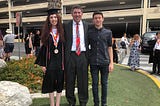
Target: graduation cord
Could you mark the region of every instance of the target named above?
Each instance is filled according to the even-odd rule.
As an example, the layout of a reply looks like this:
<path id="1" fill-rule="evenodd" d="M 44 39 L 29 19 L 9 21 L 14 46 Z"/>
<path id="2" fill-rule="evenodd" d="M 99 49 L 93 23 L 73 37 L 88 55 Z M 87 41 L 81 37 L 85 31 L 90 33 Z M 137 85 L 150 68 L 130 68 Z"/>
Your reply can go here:
<path id="1" fill-rule="evenodd" d="M 50 43 L 49 45 L 50 41 L 50 38 L 49 38 L 46 52 L 46 68 L 48 63 L 47 60 L 48 62 L 48 58 L 50 61 L 50 53 L 49 49 L 50 45 L 49 47 Z M 64 70 L 64 46 L 62 41 L 62 64 L 61 62 L 62 66 L 62 70 Z"/>

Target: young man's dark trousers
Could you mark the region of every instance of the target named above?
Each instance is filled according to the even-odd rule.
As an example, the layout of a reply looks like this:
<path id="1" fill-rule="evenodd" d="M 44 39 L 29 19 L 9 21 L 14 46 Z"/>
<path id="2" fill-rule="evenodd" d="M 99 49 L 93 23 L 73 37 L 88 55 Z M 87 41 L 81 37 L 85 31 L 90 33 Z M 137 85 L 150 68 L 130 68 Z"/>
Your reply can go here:
<path id="1" fill-rule="evenodd" d="M 102 87 L 101 92 L 101 105 L 103 106 L 107 106 L 107 93 L 108 77 L 108 72 L 109 74 L 108 66 L 106 65 L 90 65 L 90 69 L 92 78 L 92 89 L 94 100 L 94 106 L 99 106 L 99 98 L 98 91 L 99 77 L 99 73 L 100 71 L 101 81 L 101 89 Z"/>

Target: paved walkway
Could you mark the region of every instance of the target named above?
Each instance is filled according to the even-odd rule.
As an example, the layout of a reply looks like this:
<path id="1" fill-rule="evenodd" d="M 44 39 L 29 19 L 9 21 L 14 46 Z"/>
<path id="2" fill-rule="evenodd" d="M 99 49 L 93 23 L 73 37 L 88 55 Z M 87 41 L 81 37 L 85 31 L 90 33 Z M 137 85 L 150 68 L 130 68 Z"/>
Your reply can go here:
<path id="1" fill-rule="evenodd" d="M 140 69 L 141 69 L 149 73 L 152 72 L 152 64 L 150 64 L 148 63 L 149 57 L 149 55 L 140 54 Z M 127 65 L 128 61 L 129 55 L 128 53 L 123 60 L 121 64 L 126 65 Z M 153 74 L 154 78 L 155 76 L 160 82 L 160 76 L 156 74 Z"/>
<path id="2" fill-rule="evenodd" d="M 19 54 L 21 58 L 22 57 L 26 55 L 25 52 L 25 50 L 24 43 L 19 42 L 21 43 L 17 42 L 15 42 L 14 44 L 14 48 L 12 56 L 18 56 L 19 58 Z"/>

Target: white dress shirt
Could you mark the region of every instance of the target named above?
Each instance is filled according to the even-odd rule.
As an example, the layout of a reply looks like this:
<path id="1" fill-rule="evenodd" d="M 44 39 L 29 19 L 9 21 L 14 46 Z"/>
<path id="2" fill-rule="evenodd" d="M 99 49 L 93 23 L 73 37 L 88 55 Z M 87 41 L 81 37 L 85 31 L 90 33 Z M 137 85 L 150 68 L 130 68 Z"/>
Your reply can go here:
<path id="1" fill-rule="evenodd" d="M 153 50 L 157 50 L 155 49 L 160 50 L 160 44 L 158 40 L 155 45 Z"/>
<path id="2" fill-rule="evenodd" d="M 79 27 L 80 41 L 80 50 L 82 51 L 86 51 L 84 37 L 84 29 L 82 21 L 80 21 L 79 23 Z M 72 36 L 73 38 L 71 51 L 76 51 L 76 35 L 77 37 L 76 32 L 76 23 L 74 20 L 73 23 L 72 28 L 73 32 L 72 30 L 73 34 Z"/>

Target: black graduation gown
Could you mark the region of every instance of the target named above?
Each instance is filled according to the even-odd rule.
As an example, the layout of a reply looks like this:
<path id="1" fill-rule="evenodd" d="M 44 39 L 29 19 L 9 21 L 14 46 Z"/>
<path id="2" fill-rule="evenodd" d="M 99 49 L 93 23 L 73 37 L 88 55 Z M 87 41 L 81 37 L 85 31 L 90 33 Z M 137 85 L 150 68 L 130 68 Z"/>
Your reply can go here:
<path id="1" fill-rule="evenodd" d="M 58 93 L 62 92 L 64 83 L 64 79 L 63 62 L 63 46 L 62 42 L 59 41 L 58 43 L 58 47 L 57 48 L 59 52 L 57 53 L 59 54 L 54 53 L 55 47 L 53 41 L 52 36 L 50 36 L 48 41 L 48 45 L 46 46 L 42 45 L 42 48 L 41 46 L 39 54 L 35 62 L 35 64 L 37 64 L 41 66 L 45 66 L 47 70 L 46 71 L 46 72 L 43 77 L 42 89 L 42 93 L 50 93 L 54 91 L 57 91 Z"/>

